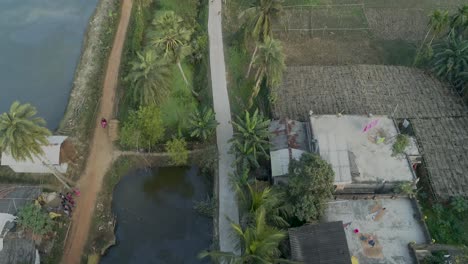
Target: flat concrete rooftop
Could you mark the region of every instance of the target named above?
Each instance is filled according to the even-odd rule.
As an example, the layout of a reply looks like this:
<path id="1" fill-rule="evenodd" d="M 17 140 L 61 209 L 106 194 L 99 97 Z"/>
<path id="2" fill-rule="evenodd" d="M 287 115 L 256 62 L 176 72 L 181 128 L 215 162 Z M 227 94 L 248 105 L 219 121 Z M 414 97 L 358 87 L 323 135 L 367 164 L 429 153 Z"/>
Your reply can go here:
<path id="1" fill-rule="evenodd" d="M 321 156 L 331 164 L 335 172 L 335 183 L 347 184 L 351 183 L 381 182 L 384 180 L 388 182 L 403 181 L 413 181 L 412 169 L 403 155 L 392 157 L 392 147 L 397 135 L 397 130 L 392 120 L 385 116 L 375 116 L 371 117 L 352 115 L 344 115 L 340 117 L 336 115 L 312 115 L 310 119 L 312 130 L 313 138 L 317 139 Z M 365 130 L 366 126 L 371 127 Z"/>
<path id="2" fill-rule="evenodd" d="M 424 235 L 422 227 L 414 216 L 415 212 L 409 199 L 404 198 L 394 200 L 390 199 L 374 200 L 350 200 L 336 201 L 329 203 L 323 220 L 327 222 L 336 221 L 343 221 L 350 254 L 358 258 L 360 264 L 407 264 L 415 262 L 410 255 L 408 247 L 408 243 L 412 241 L 419 243 L 427 243 L 426 239 Z M 374 248 L 368 243 L 372 239 L 375 243 Z M 353 232 L 358 228 L 358 233 Z"/>

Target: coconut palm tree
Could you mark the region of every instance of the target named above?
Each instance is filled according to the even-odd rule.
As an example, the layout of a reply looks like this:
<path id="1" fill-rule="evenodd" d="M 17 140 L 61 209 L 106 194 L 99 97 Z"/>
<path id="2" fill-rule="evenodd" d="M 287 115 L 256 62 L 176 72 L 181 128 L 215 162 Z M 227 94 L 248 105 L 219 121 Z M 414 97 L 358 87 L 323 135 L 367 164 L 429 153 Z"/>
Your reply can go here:
<path id="1" fill-rule="evenodd" d="M 141 105 L 148 105 L 163 102 L 169 93 L 170 88 L 171 72 L 170 66 L 165 61 L 158 57 L 155 51 L 150 49 L 147 49 L 142 53 L 137 52 L 137 56 L 136 60 L 131 62 L 131 68 L 129 73 L 125 79 L 129 82 L 133 92 L 133 99 Z"/>
<path id="2" fill-rule="evenodd" d="M 461 37 L 462 36 L 464 31 L 468 28 L 468 5 L 464 5 L 463 7 L 458 8 L 457 12 L 451 17 L 450 24 L 451 29 L 452 27 L 452 32 L 450 33 L 454 33 L 457 36 Z"/>
<path id="3" fill-rule="evenodd" d="M 268 226 L 266 222 L 266 213 L 264 209 L 260 209 L 256 214 L 254 224 L 245 228 L 243 228 L 239 225 L 231 223 L 233 229 L 240 239 L 240 245 L 237 246 L 242 252 L 240 256 L 238 256 L 231 252 L 212 251 L 210 252 L 201 252 L 199 255 L 200 258 L 210 257 L 213 261 L 224 261 L 225 263 L 248 264 L 284 263 L 298 263 L 279 258 L 280 254 L 278 247 L 281 241 L 282 241 L 287 237 L 285 232 L 272 227 Z"/>
<path id="4" fill-rule="evenodd" d="M 282 79 L 283 71 L 285 68 L 285 56 L 283 52 L 283 48 L 280 42 L 269 37 L 267 37 L 264 43 L 260 45 L 256 54 L 254 58 L 253 65 L 256 70 L 255 78 L 256 82 L 251 96 L 249 99 L 249 103 L 250 107 L 253 103 L 253 100 L 259 93 L 262 82 L 266 79 L 266 83 L 269 88 L 273 88 L 281 83 Z"/>
<path id="5" fill-rule="evenodd" d="M 45 120 L 39 117 L 36 117 L 37 112 L 36 108 L 29 104 L 21 104 L 16 100 L 11 106 L 9 112 L 0 115 L 0 149 L 5 152 L 9 153 L 14 159 L 23 161 L 29 159 L 33 159 L 33 157 L 43 154 L 42 146 L 49 144 L 47 137 L 51 135 L 50 131 L 45 126 Z"/>
<path id="6" fill-rule="evenodd" d="M 207 140 L 213 133 L 219 123 L 216 121 L 214 113 L 211 108 L 204 107 L 204 108 L 198 110 L 192 114 L 189 120 L 190 125 L 192 132 L 190 137 L 195 137 L 203 140 Z"/>
<path id="7" fill-rule="evenodd" d="M 272 25 L 275 20 L 278 20 L 283 12 L 283 0 L 256 0 L 254 4 L 239 14 L 239 19 L 243 19 L 246 34 L 252 38 L 256 44 L 249 67 L 247 72 L 246 77 L 247 78 L 250 72 L 253 61 L 258 49 L 258 45 L 264 42 L 267 37 L 272 39 Z"/>
<path id="8" fill-rule="evenodd" d="M 262 156 L 268 158 L 269 156 L 267 152 L 269 145 L 268 137 L 270 132 L 268 130 L 270 121 L 259 114 L 257 109 L 252 116 L 247 110 L 243 117 L 237 116 L 237 121 L 232 121 L 235 131 L 233 137 L 230 141 L 232 143 L 231 152 L 236 153 L 236 163 L 244 167 L 249 166 L 259 167 L 258 158 Z"/>
<path id="9" fill-rule="evenodd" d="M 444 11 L 436 10 L 429 15 L 428 29 L 426 34 L 419 48 L 414 61 L 414 64 L 418 63 L 418 62 L 421 58 L 422 51 L 424 50 L 424 46 L 431 50 L 431 46 L 434 39 L 437 36 L 448 26 L 449 22 L 449 16 L 448 11 Z M 431 39 L 427 45 L 426 46 L 426 41 L 428 37 L 432 31 L 432 35 Z"/>
<path id="10" fill-rule="evenodd" d="M 283 0 L 256 0 L 252 6 L 243 11 L 239 14 L 239 18 L 245 21 L 246 32 L 252 37 L 254 41 L 262 43 L 267 37 L 272 37 L 272 28 L 273 22 L 279 18 L 283 12 Z"/>
<path id="11" fill-rule="evenodd" d="M 165 57 L 177 64 L 177 65 L 187 87 L 190 86 L 182 67 L 181 62 L 185 57 L 191 53 L 191 48 L 190 41 L 193 33 L 193 29 L 185 27 L 183 19 L 172 11 L 168 11 L 153 21 L 153 25 L 155 26 L 155 30 L 150 35 L 151 39 L 150 41 L 153 46 L 161 49 Z M 198 97 L 198 94 L 191 88 L 193 94 Z"/>
<path id="12" fill-rule="evenodd" d="M 449 36 L 445 41 L 434 45 L 434 54 L 432 63 L 433 65 L 432 69 L 436 75 L 442 78 L 455 85 L 459 76 L 464 72 L 468 70 L 468 40 L 463 40 L 455 36 Z"/>

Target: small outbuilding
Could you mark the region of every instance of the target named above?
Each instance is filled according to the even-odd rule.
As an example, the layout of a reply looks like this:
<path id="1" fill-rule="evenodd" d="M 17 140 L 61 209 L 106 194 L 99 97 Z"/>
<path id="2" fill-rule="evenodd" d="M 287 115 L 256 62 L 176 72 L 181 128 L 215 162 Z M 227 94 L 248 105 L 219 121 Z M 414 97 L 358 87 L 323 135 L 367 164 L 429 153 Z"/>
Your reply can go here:
<path id="1" fill-rule="evenodd" d="M 351 258 L 342 221 L 336 221 L 334 222 L 322 223 L 318 224 L 301 226 L 297 228 L 292 228 L 288 229 L 290 242 L 292 259 L 295 261 L 300 261 L 306 264 L 351 264 Z"/>
<path id="2" fill-rule="evenodd" d="M 9 153 L 3 152 L 1 159 L 1 165 L 8 166 L 17 173 L 52 173 L 55 171 L 62 173 L 66 172 L 68 167 L 67 163 L 62 161 L 61 154 L 62 144 L 68 138 L 65 136 L 48 136 L 49 145 L 41 146 L 44 154 L 39 156 L 35 156 L 32 160 L 28 159 L 23 161 L 19 161 L 13 158 Z"/>
<path id="3" fill-rule="evenodd" d="M 269 128 L 270 136 L 270 156 L 272 172 L 272 177 L 275 184 L 287 182 L 287 177 L 290 159 L 294 159 L 299 160 L 303 153 L 311 151 L 310 126 L 307 122 L 303 122 L 287 119 L 280 120 L 273 120 L 270 124 Z"/>

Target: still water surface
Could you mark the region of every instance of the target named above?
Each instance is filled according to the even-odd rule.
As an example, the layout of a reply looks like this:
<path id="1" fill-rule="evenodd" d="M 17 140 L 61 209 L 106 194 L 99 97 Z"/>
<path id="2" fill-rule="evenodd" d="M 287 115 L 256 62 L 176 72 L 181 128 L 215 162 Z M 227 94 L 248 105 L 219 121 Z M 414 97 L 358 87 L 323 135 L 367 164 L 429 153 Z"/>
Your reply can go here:
<path id="1" fill-rule="evenodd" d="M 193 202 L 205 199 L 208 192 L 207 187 L 202 177 L 197 174 L 199 170 L 195 167 L 169 167 L 150 170 L 140 169 L 130 173 L 122 178 L 114 190 L 112 209 L 117 218 L 116 236 L 117 242 L 101 260 L 101 264 L 133 263 L 137 264 L 155 263 L 159 264 L 202 263 L 210 262 L 197 260 L 197 254 L 210 246 L 212 239 L 212 219 L 201 216 L 193 210 Z"/>
<path id="2" fill-rule="evenodd" d="M 63 115 L 72 86 L 74 72 L 80 56 L 83 38 L 89 19 L 95 8 L 98 0 L 0 0 L 0 113 L 6 112 L 13 101 L 28 102 L 37 107 L 40 116 L 45 118 L 50 129 L 56 129 Z"/>

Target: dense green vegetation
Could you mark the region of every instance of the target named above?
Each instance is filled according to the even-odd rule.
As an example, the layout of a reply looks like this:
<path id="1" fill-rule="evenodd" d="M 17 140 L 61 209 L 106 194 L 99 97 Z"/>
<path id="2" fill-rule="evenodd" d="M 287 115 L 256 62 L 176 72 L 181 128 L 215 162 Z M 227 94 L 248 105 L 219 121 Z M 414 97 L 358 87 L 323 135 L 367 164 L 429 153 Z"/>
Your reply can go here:
<path id="1" fill-rule="evenodd" d="M 426 35 L 419 49 L 415 59 L 415 63 L 429 68 L 442 80 L 446 81 L 455 87 L 460 94 L 466 95 L 466 88 L 468 84 L 468 5 L 464 5 L 455 12 L 451 14 L 447 11 L 436 10 L 431 14 Z"/>
<path id="2" fill-rule="evenodd" d="M 19 225 L 25 229 L 29 230 L 36 234 L 40 234 L 42 235 L 51 232 L 53 227 L 53 221 L 49 217 L 49 216 L 46 212 L 42 211 L 40 206 L 36 206 L 36 205 L 32 203 L 25 206 L 20 209 L 17 215 L 17 220 Z"/>
<path id="3" fill-rule="evenodd" d="M 127 149 L 154 150 L 156 146 L 171 139 L 174 134 L 183 140 L 209 141 L 213 134 L 211 130 L 212 123 L 208 122 L 205 127 L 199 120 L 191 120 L 201 117 L 196 114 L 202 111 L 211 111 L 211 97 L 204 96 L 209 93 L 207 65 L 207 41 L 205 21 L 206 17 L 205 4 L 201 4 L 199 0 L 186 0 L 176 1 L 162 0 L 158 1 L 148 0 L 136 1 L 131 20 L 131 28 L 128 32 L 121 73 L 124 77 L 120 83 L 120 90 L 119 117 L 122 121 L 121 132 L 121 146 Z M 154 133 L 158 135 L 156 140 L 145 141 L 145 144 L 137 143 L 129 135 L 136 134 L 140 135 L 146 121 L 134 121 L 136 114 L 143 107 L 152 107 L 159 110 L 157 127 L 152 127 Z M 194 133 L 190 130 L 195 122 L 200 125 L 198 132 Z M 152 125 L 146 124 L 149 130 Z"/>

